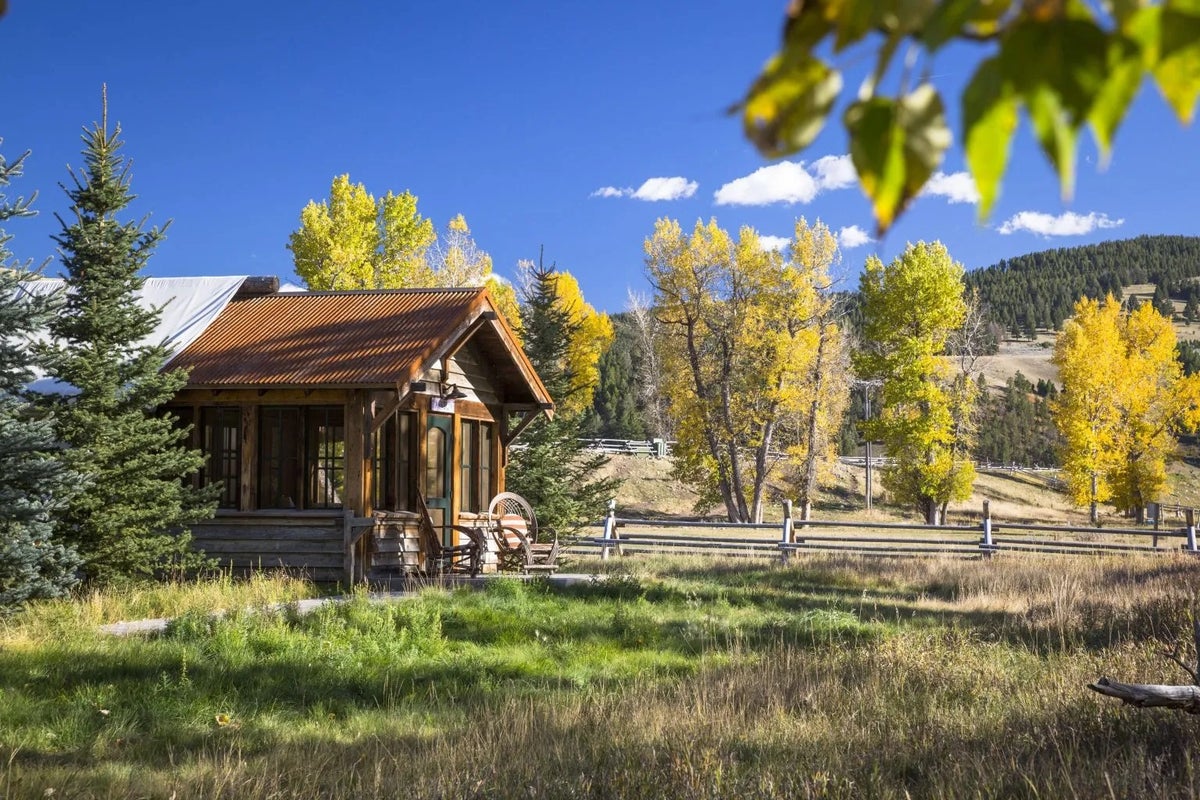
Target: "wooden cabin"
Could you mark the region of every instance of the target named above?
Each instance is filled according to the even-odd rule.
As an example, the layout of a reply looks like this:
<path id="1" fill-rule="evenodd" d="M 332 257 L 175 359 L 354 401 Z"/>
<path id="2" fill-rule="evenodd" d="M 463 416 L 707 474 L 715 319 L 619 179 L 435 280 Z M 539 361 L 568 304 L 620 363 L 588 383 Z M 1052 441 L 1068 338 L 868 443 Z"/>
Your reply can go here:
<path id="1" fill-rule="evenodd" d="M 168 407 L 193 429 L 193 445 L 206 453 L 206 465 L 198 479 L 221 487 L 216 518 L 193 526 L 195 544 L 223 564 L 238 569 L 283 567 L 303 571 L 314 581 L 383 581 L 424 566 L 416 532 L 415 495 L 420 488 L 437 525 L 469 524 L 505 486 L 506 453 L 521 430 L 540 414 L 553 412 L 552 400 L 487 291 L 480 288 L 283 293 L 242 289 L 168 367 L 189 369 L 189 382 Z"/>

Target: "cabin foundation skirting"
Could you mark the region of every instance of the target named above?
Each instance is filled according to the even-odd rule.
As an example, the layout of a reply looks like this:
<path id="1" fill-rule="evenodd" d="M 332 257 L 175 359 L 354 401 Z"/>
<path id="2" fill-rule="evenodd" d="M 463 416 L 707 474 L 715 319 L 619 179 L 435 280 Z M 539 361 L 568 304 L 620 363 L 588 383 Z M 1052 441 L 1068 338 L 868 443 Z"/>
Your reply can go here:
<path id="1" fill-rule="evenodd" d="M 261 512 L 223 512 L 213 519 L 192 525 L 193 546 L 215 560 L 221 568 L 242 575 L 257 571 L 281 570 L 316 582 L 346 583 L 346 516 L 341 512 Z M 379 583 L 421 570 L 422 564 L 416 515 L 408 512 L 375 512 L 365 535 L 354 537 L 354 580 Z"/>

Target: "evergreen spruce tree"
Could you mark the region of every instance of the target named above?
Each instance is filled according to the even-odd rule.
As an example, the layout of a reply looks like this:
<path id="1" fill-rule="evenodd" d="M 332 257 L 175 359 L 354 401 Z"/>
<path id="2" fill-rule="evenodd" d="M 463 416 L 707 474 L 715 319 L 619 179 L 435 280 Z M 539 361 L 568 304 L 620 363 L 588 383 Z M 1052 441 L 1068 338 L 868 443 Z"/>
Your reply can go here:
<path id="1" fill-rule="evenodd" d="M 609 460 L 604 455 L 587 451 L 580 440 L 584 414 L 570 415 L 559 413 L 552 419 L 541 418 L 528 427 L 511 453 L 507 476 L 508 488 L 530 500 L 540 523 L 567 535 L 603 515 L 607 502 L 615 493 L 621 481 L 611 478 L 597 478 L 596 474 Z M 568 368 L 567 346 L 574 330 L 568 311 L 558 306 L 554 266 L 546 268 L 540 263 L 531 273 L 532 279 L 522 298 L 522 322 L 525 350 L 538 374 L 557 404 L 576 393 L 587 389 Z"/>
<path id="2" fill-rule="evenodd" d="M 636 331 L 627 314 L 618 314 L 611 317 L 615 334 L 613 342 L 598 360 L 599 380 L 595 390 L 591 412 L 588 416 L 588 433 L 604 438 L 632 440 L 647 438 L 647 426 L 638 404 L 638 372 L 641 355 Z"/>
<path id="3" fill-rule="evenodd" d="M 13 262 L 6 243 L 12 238 L 0 230 L 0 613 L 15 608 L 30 600 L 59 596 L 75 582 L 74 573 L 80 562 L 72 549 L 63 545 L 55 535 L 54 511 L 68 494 L 73 477 L 65 471 L 57 457 L 56 439 L 51 423 L 24 397 L 25 387 L 34 377 L 34 355 L 29 339 L 46 325 L 54 308 L 50 298 L 32 295 L 20 289 L 20 280 L 31 277 L 24 266 Z M 11 202 L 0 192 L 0 221 L 33 214 L 24 198 Z M 0 189 L 20 174 L 23 156 L 10 164 L 0 155 Z"/>
<path id="4" fill-rule="evenodd" d="M 107 583 L 201 563 L 191 550 L 186 525 L 211 515 L 214 505 L 212 492 L 194 490 L 187 479 L 203 464 L 201 454 L 184 446 L 186 431 L 177 427 L 175 419 L 157 410 L 186 383 L 186 372 L 161 370 L 169 354 L 163 345 L 146 343 L 160 319 L 160 310 L 140 307 L 135 296 L 145 282 L 140 273 L 163 234 L 157 227 L 144 231 L 141 222 L 121 222 L 116 217 L 131 203 L 129 164 L 120 153 L 119 126 L 108 132 L 106 101 L 102 122 L 84 131 L 84 169 L 71 173 L 73 186 L 62 186 L 71 200 L 71 219 L 56 238 L 67 275 L 68 292 L 62 313 L 50 326 L 55 341 L 48 358 L 49 374 L 68 385 L 57 397 L 58 437 L 67 445 L 66 464 L 84 477 L 84 486 L 62 513 L 60 531 L 83 557 L 86 580 Z"/>

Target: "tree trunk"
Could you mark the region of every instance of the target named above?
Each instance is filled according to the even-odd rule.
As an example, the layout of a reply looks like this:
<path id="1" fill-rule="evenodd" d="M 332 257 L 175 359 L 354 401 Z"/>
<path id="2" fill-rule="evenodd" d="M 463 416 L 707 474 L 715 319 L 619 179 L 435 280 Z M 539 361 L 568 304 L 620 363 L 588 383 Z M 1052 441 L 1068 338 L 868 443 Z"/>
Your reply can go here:
<path id="1" fill-rule="evenodd" d="M 747 507 L 741 457 L 734 432 L 731 409 L 732 404 L 731 389 L 727 375 L 722 384 L 722 420 L 727 438 L 726 447 L 730 466 L 729 473 L 730 487 L 736 507 L 729 509 L 731 517 L 736 514 L 735 522 L 750 522 L 750 515 Z"/>
<path id="2" fill-rule="evenodd" d="M 714 433 L 711 421 L 706 419 L 704 435 L 711 456 L 716 464 L 718 476 L 718 488 L 727 509 L 727 514 L 731 522 L 741 521 L 735 517 L 736 507 L 732 488 L 728 473 L 720 460 L 720 445 Z M 695 320 L 689 318 L 686 322 L 686 341 L 689 363 L 698 398 L 707 404 L 709 397 L 709 385 L 704 379 L 699 352 L 696 342 Z"/>
<path id="3" fill-rule="evenodd" d="M 931 497 L 922 497 L 921 504 L 926 520 L 926 525 L 938 525 L 938 505 L 935 499 Z"/>
<path id="4" fill-rule="evenodd" d="M 826 329 L 822 320 L 819 331 L 817 352 L 813 369 L 813 400 L 810 405 L 807 429 L 807 449 L 801 482 L 801 519 L 806 521 L 810 519 L 813 495 L 815 494 L 817 481 L 817 459 L 820 442 L 818 442 L 818 418 L 824 385 L 825 372 L 824 353 L 827 341 Z"/>
<path id="5" fill-rule="evenodd" d="M 1129 684 L 1112 681 L 1106 677 L 1101 677 L 1096 683 L 1087 685 L 1090 689 L 1106 696 L 1117 698 L 1127 704 L 1142 708 L 1151 707 L 1160 707 L 1181 710 L 1191 714 L 1200 714 L 1200 686 L 1190 685 L 1171 685 Z"/>
<path id="6" fill-rule="evenodd" d="M 754 481 L 752 491 L 751 518 L 754 523 L 761 523 L 763 516 L 763 495 L 768 472 L 768 461 L 770 449 L 776 424 L 775 419 L 775 411 L 773 407 L 767 416 L 768 420 L 764 424 L 760 444 L 755 455 L 755 466 Z"/>

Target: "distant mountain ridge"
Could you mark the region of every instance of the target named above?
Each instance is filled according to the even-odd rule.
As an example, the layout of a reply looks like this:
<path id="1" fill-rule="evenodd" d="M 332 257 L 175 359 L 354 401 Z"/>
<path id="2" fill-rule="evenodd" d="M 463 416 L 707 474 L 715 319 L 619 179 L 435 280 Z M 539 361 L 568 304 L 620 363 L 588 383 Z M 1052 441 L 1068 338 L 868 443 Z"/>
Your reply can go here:
<path id="1" fill-rule="evenodd" d="M 1144 235 L 1132 239 L 1108 241 L 1096 244 L 1047 250 L 1002 260 L 995 265 L 968 272 L 964 279 L 969 290 L 975 289 L 992 319 L 1013 335 L 1031 335 L 1035 329 L 1057 329 L 1071 315 L 1075 302 L 1082 297 L 1101 298 L 1110 292 L 1120 298 L 1124 287 L 1136 284 L 1152 283 L 1174 286 L 1200 276 L 1200 237 L 1175 235 Z"/>

